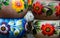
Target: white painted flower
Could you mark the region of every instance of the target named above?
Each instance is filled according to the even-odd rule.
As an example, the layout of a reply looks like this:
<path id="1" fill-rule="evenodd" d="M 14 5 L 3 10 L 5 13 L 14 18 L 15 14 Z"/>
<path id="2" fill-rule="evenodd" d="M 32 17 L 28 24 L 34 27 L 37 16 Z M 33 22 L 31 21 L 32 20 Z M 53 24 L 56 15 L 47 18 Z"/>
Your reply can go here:
<path id="1" fill-rule="evenodd" d="M 22 25 L 22 20 L 18 20 L 16 23 L 16 25 Z"/>
<path id="2" fill-rule="evenodd" d="M 11 25 L 14 25 L 14 21 L 11 21 L 7 24 Z"/>
<path id="3" fill-rule="evenodd" d="M 15 28 L 12 27 L 10 28 L 13 33 L 15 29 Z"/>
<path id="4" fill-rule="evenodd" d="M 28 21 L 26 22 L 33 21 L 34 20 L 34 16 L 31 11 L 28 11 L 24 18 Z"/>
<path id="5" fill-rule="evenodd" d="M 3 33 L 7 33 L 8 29 L 9 28 L 4 25 L 6 24 L 2 24 L 2 26 L 0 26 L 0 32 Z"/>

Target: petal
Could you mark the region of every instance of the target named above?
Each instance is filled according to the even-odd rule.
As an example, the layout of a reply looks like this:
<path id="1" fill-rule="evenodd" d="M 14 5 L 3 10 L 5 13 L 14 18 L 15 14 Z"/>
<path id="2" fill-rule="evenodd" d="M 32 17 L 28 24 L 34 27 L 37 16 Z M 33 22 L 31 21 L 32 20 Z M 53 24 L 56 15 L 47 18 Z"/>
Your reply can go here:
<path id="1" fill-rule="evenodd" d="M 44 23 L 41 28 L 43 31 L 44 25 Z"/>
<path id="2" fill-rule="evenodd" d="M 45 35 L 47 34 L 43 31 L 41 32 Z"/>

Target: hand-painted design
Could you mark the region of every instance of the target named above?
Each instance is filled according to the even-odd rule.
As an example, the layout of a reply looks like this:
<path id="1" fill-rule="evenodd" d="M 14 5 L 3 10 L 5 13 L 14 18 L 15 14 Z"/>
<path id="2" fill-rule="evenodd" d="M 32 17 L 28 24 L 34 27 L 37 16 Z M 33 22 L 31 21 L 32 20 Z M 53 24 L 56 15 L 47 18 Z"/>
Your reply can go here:
<path id="1" fill-rule="evenodd" d="M 51 16 L 53 14 L 53 10 L 52 9 L 49 9 L 48 11 L 47 9 L 46 16 Z"/>
<path id="2" fill-rule="evenodd" d="M 7 24 L 11 25 L 9 26 L 14 25 L 14 21 L 9 21 L 9 23 Z"/>
<path id="3" fill-rule="evenodd" d="M 15 37 L 16 36 L 21 32 L 19 30 L 15 30 L 14 33 Z"/>
<path id="4" fill-rule="evenodd" d="M 9 6 L 9 0 L 2 0 L 3 4 L 7 6 L 8 4 Z"/>
<path id="5" fill-rule="evenodd" d="M 16 25 L 22 25 L 22 20 L 18 20 L 16 23 Z"/>
<path id="6" fill-rule="evenodd" d="M 46 13 L 46 16 L 50 16 L 54 13 L 55 9 L 55 7 L 54 9 L 55 3 L 54 2 L 50 2 L 48 5 L 48 9 Z"/>
<path id="7" fill-rule="evenodd" d="M 55 15 L 58 16 L 60 16 L 60 2 L 58 6 L 56 6 L 56 11 Z"/>
<path id="8" fill-rule="evenodd" d="M 5 37 L 5 35 L 9 37 L 10 38 L 10 36 L 13 37 L 11 36 L 18 38 L 16 37 L 20 37 L 24 35 L 25 33 L 25 28 L 26 20 L 23 18 L 9 19 L 11 18 L 6 19 L 4 18 L 0 18 L 0 36 L 2 37 L 3 34 Z M 8 37 L 6 37 L 6 38 L 7 38 Z"/>
<path id="9" fill-rule="evenodd" d="M 3 34 L 8 34 L 10 30 L 10 26 L 8 25 L 7 25 L 4 21 L 0 27 L 0 33 Z"/>
<path id="10" fill-rule="evenodd" d="M 2 6 L 2 1 L 0 0 L 0 10 Z"/>
<path id="11" fill-rule="evenodd" d="M 35 28 L 37 32 L 40 32 L 41 31 L 40 27 L 40 23 L 41 24 L 39 20 L 38 20 L 34 22 L 34 30 Z"/>
<path id="12" fill-rule="evenodd" d="M 12 8 L 16 10 L 16 12 L 20 12 L 24 10 L 24 1 L 22 0 L 12 0 Z"/>
<path id="13" fill-rule="evenodd" d="M 2 8 L 2 4 L 4 4 L 6 6 L 10 5 L 9 4 L 9 0 L 0 0 L 0 10 Z"/>
<path id="14" fill-rule="evenodd" d="M 43 5 L 38 2 L 37 1 L 34 5 L 33 3 L 33 12 L 37 14 L 42 14 L 42 11 L 44 7 L 43 6 Z"/>
<path id="15" fill-rule="evenodd" d="M 19 29 L 20 33 L 24 28 L 22 26 L 23 23 L 22 20 L 18 20 L 16 23 L 16 25 Z"/>
<path id="16" fill-rule="evenodd" d="M 11 30 L 15 36 L 18 36 L 19 34 L 23 35 L 21 33 L 25 30 L 25 26 L 26 20 L 24 19 L 20 19 L 18 20 L 13 21 L 9 20 L 11 21 L 7 24 L 9 24 L 11 28 Z M 11 25 L 11 23 L 12 23 L 12 24 Z"/>
<path id="17" fill-rule="evenodd" d="M 28 0 L 28 5 L 32 5 L 33 1 L 34 0 Z"/>
<path id="18" fill-rule="evenodd" d="M 46 25 L 43 24 L 41 28 L 42 30 L 42 32 L 45 36 L 46 35 L 50 36 L 54 34 L 55 28 L 55 27 L 50 24 L 44 24 Z"/>
<path id="19" fill-rule="evenodd" d="M 20 33 L 21 33 L 18 27 L 16 26 L 12 26 L 11 29 L 12 33 L 13 31 L 14 36 L 18 36 L 19 34 Z"/>
<path id="20" fill-rule="evenodd" d="M 31 11 L 28 11 L 24 18 L 28 21 L 26 22 L 33 21 L 34 20 L 34 16 Z"/>

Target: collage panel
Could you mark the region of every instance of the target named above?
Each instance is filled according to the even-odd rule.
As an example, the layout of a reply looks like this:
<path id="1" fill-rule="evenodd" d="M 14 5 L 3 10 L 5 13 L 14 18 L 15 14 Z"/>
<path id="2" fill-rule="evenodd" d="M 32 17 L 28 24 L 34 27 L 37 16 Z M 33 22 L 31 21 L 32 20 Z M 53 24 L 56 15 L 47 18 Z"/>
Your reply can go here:
<path id="1" fill-rule="evenodd" d="M 51 0 L 47 0 L 47 1 L 45 0 L 42 1 L 41 0 L 31 0 L 31 1 L 28 1 L 28 0 L 21 0 L 21 1 L 20 0 L 17 1 L 17 0 L 6 0 L 6 1 L 3 0 L 3 1 L 1 0 L 1 2 L 0 2 L 0 18 L 22 18 L 25 17 L 25 16 L 30 10 L 31 12 L 34 16 L 35 19 L 40 19 L 40 20 L 59 20 L 60 19 L 60 14 L 59 11 L 60 11 L 60 1 L 51 1 Z M 20 6 L 20 3 L 18 1 L 22 2 L 22 5 Z M 19 6 L 20 6 L 20 7 Z M 7 10 L 7 11 L 6 11 Z"/>
<path id="2" fill-rule="evenodd" d="M 0 0 L 0 38 L 60 38 L 60 0 Z"/>
<path id="3" fill-rule="evenodd" d="M 26 21 L 23 17 L 22 19 L 20 18 L 14 18 L 16 19 L 7 18 L 9 19 L 5 18 L 0 18 L 0 38 L 18 38 L 23 36 L 26 32 L 25 31 L 25 27 Z"/>
<path id="4" fill-rule="evenodd" d="M 14 38 L 18 38 L 23 36 L 24 37 L 25 34 L 27 37 L 30 37 L 31 36 L 33 38 L 34 37 L 34 38 L 57 38 L 60 37 L 60 20 L 34 20 L 33 22 L 28 22 L 25 20 L 25 18 L 14 18 L 13 20 L 12 18 L 0 18 L 0 37 L 3 38 L 3 35 L 5 38 L 13 38 L 14 37 Z M 29 33 L 26 33 L 26 32 L 29 32 Z M 29 34 L 32 34 L 32 35 Z M 34 35 L 32 36 L 32 35 Z M 28 24 L 28 25 L 27 24 Z"/>
<path id="5" fill-rule="evenodd" d="M 60 20 L 36 20 L 34 21 L 34 25 L 35 27 L 37 32 L 36 37 L 37 38 L 60 38 Z"/>

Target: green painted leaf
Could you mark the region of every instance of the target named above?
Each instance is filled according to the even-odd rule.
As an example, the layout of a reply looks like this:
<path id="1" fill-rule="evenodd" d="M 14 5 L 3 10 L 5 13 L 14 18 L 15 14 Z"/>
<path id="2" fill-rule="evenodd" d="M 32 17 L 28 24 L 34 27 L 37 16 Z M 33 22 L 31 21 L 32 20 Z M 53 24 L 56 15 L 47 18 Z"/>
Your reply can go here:
<path id="1" fill-rule="evenodd" d="M 0 5 L 0 9 L 1 11 L 1 7 Z"/>
<path id="2" fill-rule="evenodd" d="M 7 6 L 8 4 L 9 6 L 9 0 L 2 0 L 2 3 Z"/>
<path id="3" fill-rule="evenodd" d="M 53 10 L 49 9 L 48 11 L 47 9 L 46 16 L 51 16 L 53 14 Z"/>
<path id="4" fill-rule="evenodd" d="M 50 9 L 54 10 L 53 11 L 54 13 L 55 10 L 54 5 L 55 7 L 55 2 L 50 2 L 49 5 Z"/>
<path id="5" fill-rule="evenodd" d="M 28 9 L 28 4 L 24 4 L 26 10 L 27 7 Z"/>
<path id="6" fill-rule="evenodd" d="M 42 12 L 45 13 L 46 11 L 46 9 L 43 9 Z"/>
<path id="7" fill-rule="evenodd" d="M 4 2 L 4 0 L 1 1 Z M 5 1 L 6 1 L 7 0 L 5 0 Z"/>
<path id="8" fill-rule="evenodd" d="M 38 33 L 37 32 L 36 29 L 34 29 L 32 30 L 34 35 Z"/>
<path id="9" fill-rule="evenodd" d="M 23 1 L 24 1 L 25 0 L 23 0 Z"/>
<path id="10" fill-rule="evenodd" d="M 0 11 L 2 7 L 2 4 L 0 4 Z"/>
<path id="11" fill-rule="evenodd" d="M 35 29 L 38 31 L 36 32 L 42 31 L 39 29 Z"/>
<path id="12" fill-rule="evenodd" d="M 59 31 L 59 35 L 60 37 L 60 33 Z"/>
<path id="13" fill-rule="evenodd" d="M 55 6 L 55 2 L 51 2 L 50 1 L 49 6 L 53 6 L 51 7 Z"/>
<path id="14" fill-rule="evenodd" d="M 57 31 L 54 31 L 54 34 L 57 34 Z"/>
<path id="15" fill-rule="evenodd" d="M 7 2 L 5 1 L 9 2 L 9 0 L 2 0 L 2 2 Z"/>
<path id="16" fill-rule="evenodd" d="M 7 1 L 2 3 L 7 6 L 9 5 L 9 2 L 8 3 Z"/>
<path id="17" fill-rule="evenodd" d="M 56 9 L 55 8 L 51 9 L 53 10 L 54 13 Z"/>
<path id="18" fill-rule="evenodd" d="M 46 3 L 44 2 L 42 2 L 42 5 L 46 5 Z"/>

